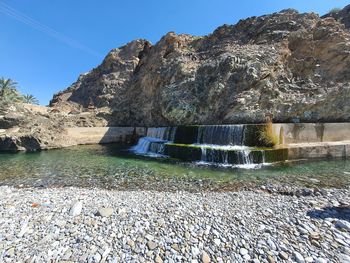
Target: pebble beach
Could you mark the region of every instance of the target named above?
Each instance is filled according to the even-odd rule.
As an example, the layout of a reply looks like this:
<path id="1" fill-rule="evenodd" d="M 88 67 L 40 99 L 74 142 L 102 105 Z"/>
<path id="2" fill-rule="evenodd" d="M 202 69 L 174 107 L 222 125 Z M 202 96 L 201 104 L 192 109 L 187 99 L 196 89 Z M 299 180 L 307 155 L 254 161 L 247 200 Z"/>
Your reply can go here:
<path id="1" fill-rule="evenodd" d="M 230 192 L 187 192 L 125 191 L 70 187 L 60 188 L 18 188 L 4 186 L 0 188 L 0 262 L 207 262 L 256 262 L 350 262 L 350 189 L 330 189 L 304 196 L 286 195 L 258 190 Z"/>

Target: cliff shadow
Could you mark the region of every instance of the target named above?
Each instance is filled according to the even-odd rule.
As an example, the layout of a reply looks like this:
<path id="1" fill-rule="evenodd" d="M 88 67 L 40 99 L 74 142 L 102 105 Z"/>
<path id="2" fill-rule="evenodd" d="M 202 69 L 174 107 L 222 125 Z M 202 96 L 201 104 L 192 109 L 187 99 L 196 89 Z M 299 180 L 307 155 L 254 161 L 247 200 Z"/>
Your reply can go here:
<path id="1" fill-rule="evenodd" d="M 140 136 L 143 136 L 142 132 L 139 129 L 141 128 L 131 127 L 109 127 L 102 137 L 99 141 L 98 143 L 101 144 L 117 143 L 123 145 L 131 145 L 136 144 Z"/>

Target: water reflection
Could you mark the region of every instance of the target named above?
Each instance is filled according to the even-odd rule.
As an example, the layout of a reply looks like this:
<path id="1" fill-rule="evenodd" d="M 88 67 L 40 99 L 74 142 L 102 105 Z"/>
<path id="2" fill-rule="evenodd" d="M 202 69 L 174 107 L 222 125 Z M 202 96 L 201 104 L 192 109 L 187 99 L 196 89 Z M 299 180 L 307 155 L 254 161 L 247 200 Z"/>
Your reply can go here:
<path id="1" fill-rule="evenodd" d="M 160 159 L 156 160 L 132 155 L 124 149 L 117 145 L 102 146 L 97 144 L 92 146 L 79 146 L 66 149 L 53 150 L 34 153 L 18 154 L 10 154 L 4 153 L 0 154 L 0 185 L 16 185 L 44 187 L 51 186 L 72 186 L 95 187 L 135 190 L 139 189 L 156 190 L 185 190 L 192 191 L 211 190 L 230 189 L 237 187 L 252 186 L 269 183 L 313 187 L 342 187 L 350 185 L 350 161 L 342 160 L 324 160 L 311 162 L 285 163 L 251 170 L 200 166 L 188 163 L 180 163 L 173 160 Z"/>

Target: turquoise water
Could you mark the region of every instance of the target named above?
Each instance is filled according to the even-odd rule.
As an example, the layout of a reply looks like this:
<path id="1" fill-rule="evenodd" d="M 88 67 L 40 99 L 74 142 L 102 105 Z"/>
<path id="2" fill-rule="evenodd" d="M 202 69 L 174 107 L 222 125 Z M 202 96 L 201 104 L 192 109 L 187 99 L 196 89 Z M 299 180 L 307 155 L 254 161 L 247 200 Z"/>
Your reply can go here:
<path id="1" fill-rule="evenodd" d="M 134 190 L 140 189 L 153 190 L 187 190 L 191 191 L 204 190 L 234 189 L 238 187 L 252 186 L 273 183 L 297 186 L 320 187 L 342 187 L 350 185 L 350 161 L 342 160 L 325 160 L 306 162 L 277 164 L 256 169 L 215 168 L 193 164 L 177 162 L 173 160 L 155 159 L 140 157 L 131 154 L 117 145 L 92 145 L 90 146 L 80 146 L 62 149 L 30 153 L 9 154 L 5 153 L 0 153 L 0 185 L 33 186 L 37 187 L 64 186 L 71 186 L 94 187 Z"/>

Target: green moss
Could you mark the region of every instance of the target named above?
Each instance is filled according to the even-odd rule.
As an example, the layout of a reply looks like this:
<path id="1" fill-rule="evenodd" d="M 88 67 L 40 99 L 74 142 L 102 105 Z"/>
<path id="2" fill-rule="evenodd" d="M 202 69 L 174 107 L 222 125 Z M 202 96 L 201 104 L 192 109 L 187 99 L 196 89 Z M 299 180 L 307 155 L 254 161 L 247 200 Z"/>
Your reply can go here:
<path id="1" fill-rule="evenodd" d="M 280 148 L 282 149 L 274 149 L 266 150 L 265 153 L 265 162 L 270 163 L 284 161 L 288 159 L 288 149 L 284 148 Z"/>

